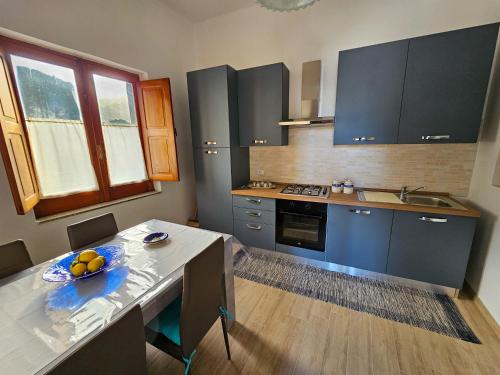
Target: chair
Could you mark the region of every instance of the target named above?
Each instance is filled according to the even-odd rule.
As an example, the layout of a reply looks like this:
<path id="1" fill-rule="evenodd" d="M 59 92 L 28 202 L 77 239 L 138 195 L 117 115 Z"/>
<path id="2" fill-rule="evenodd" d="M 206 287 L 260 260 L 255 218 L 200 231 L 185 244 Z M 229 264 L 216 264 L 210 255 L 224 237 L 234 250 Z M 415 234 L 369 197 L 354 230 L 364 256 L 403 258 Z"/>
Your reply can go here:
<path id="1" fill-rule="evenodd" d="M 116 222 L 112 213 L 108 213 L 103 215 L 79 222 L 71 225 L 67 227 L 67 231 L 71 248 L 74 251 L 82 248 L 92 243 L 114 235 L 119 232 Z"/>
<path id="2" fill-rule="evenodd" d="M 197 346 L 215 322 L 220 316 L 228 359 L 231 360 L 226 321 L 227 311 L 223 306 L 222 280 L 224 267 L 224 243 L 222 237 L 187 263 L 184 268 L 183 287 L 182 295 L 175 300 L 145 327 L 147 341 L 154 346 L 184 363 L 185 373 L 189 373 L 192 359 L 196 351 Z"/>
<path id="3" fill-rule="evenodd" d="M 0 279 L 14 274 L 20 272 L 33 266 L 33 263 L 30 257 L 26 247 L 22 240 L 18 240 L 1 245 L 0 246 Z"/>
<path id="4" fill-rule="evenodd" d="M 147 374 L 146 356 L 146 347 L 143 320 L 141 309 L 138 304 L 132 310 L 104 330 L 78 350 L 65 359 L 52 370 L 48 373 L 51 375 L 109 375 L 113 374 L 128 375 L 143 375 Z"/>

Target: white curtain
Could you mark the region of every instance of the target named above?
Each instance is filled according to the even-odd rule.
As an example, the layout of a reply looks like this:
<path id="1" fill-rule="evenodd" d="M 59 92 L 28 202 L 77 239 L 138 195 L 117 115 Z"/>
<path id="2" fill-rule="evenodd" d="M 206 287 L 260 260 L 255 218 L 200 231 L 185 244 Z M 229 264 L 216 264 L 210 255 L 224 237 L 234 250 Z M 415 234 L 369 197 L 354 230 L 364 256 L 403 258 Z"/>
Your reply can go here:
<path id="1" fill-rule="evenodd" d="M 118 185 L 127 183 L 144 181 L 148 179 L 138 127 L 131 125 L 122 125 L 110 124 L 102 126 L 107 158 L 110 181 L 111 185 Z"/>
<path id="2" fill-rule="evenodd" d="M 94 169 L 91 162 L 84 125 L 80 122 L 74 121 L 53 121 L 26 121 L 36 172 L 38 178 L 41 196 L 45 198 L 50 197 L 63 196 L 79 192 L 94 191 L 99 189 Z"/>

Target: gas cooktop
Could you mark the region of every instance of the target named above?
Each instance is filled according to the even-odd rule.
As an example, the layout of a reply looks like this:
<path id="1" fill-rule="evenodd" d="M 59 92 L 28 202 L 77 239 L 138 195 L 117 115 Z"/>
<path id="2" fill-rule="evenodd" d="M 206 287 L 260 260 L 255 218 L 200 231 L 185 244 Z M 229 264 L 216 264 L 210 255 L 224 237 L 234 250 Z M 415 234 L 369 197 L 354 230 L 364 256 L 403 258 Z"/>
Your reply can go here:
<path id="1" fill-rule="evenodd" d="M 292 185 L 287 185 L 279 194 L 302 196 L 307 196 L 324 198 L 328 198 L 330 191 L 329 186 L 313 185 L 303 185 L 296 184 Z"/>

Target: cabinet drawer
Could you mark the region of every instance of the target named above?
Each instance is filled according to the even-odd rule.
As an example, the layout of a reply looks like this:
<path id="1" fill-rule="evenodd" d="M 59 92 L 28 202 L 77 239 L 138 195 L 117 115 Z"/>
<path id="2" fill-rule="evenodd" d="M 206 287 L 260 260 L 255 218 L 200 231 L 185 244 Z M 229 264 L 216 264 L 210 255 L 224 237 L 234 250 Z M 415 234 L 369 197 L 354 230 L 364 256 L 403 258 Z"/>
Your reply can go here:
<path id="1" fill-rule="evenodd" d="M 233 196 L 233 206 L 245 208 L 256 208 L 262 210 L 271 211 L 275 211 L 275 200 L 268 198 L 253 197 L 247 196 Z"/>
<path id="2" fill-rule="evenodd" d="M 275 212 L 271 211 L 267 211 L 256 209 L 252 209 L 234 206 L 233 209 L 234 218 L 237 220 L 246 221 L 251 221 L 257 223 L 262 223 L 271 225 L 275 225 Z"/>
<path id="3" fill-rule="evenodd" d="M 267 224 L 252 222 L 250 221 L 234 220 L 234 234 L 237 239 L 242 242 L 243 245 L 256 247 L 269 250 L 275 250 L 275 226 Z"/>

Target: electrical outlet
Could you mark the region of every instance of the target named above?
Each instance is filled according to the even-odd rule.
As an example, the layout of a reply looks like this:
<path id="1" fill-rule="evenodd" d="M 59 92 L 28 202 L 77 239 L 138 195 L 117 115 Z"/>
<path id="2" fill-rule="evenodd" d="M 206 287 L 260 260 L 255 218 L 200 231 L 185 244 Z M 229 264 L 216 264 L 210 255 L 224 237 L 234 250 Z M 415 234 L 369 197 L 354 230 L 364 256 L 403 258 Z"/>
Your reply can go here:
<path id="1" fill-rule="evenodd" d="M 262 169 L 258 169 L 257 171 L 257 175 L 259 176 L 263 176 L 265 175 L 265 171 Z"/>

